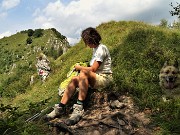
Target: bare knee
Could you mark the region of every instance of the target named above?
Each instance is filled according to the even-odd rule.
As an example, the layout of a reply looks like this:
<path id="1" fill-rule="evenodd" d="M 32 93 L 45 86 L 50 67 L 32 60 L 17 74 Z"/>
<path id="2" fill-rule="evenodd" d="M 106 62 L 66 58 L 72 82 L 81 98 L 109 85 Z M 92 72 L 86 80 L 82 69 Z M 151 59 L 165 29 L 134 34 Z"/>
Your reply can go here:
<path id="1" fill-rule="evenodd" d="M 78 77 L 76 76 L 74 77 L 72 77 L 71 82 L 71 83 L 76 84 L 78 84 Z"/>
<path id="2" fill-rule="evenodd" d="M 86 77 L 86 79 L 89 75 L 89 72 L 91 71 L 85 70 L 81 70 L 80 75 L 79 74 L 80 78 L 83 77 L 83 78 Z"/>

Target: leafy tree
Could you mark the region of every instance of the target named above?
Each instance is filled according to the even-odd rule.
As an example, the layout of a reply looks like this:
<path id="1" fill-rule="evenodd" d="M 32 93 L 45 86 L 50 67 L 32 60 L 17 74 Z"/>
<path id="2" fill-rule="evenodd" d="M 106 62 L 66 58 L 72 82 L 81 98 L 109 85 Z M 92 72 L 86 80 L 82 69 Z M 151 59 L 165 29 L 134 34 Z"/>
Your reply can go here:
<path id="1" fill-rule="evenodd" d="M 32 42 L 32 41 L 31 37 L 28 37 L 26 41 L 27 44 L 31 44 Z"/>
<path id="2" fill-rule="evenodd" d="M 173 23 L 173 28 L 176 29 L 180 29 L 180 17 L 177 22 L 175 20 Z"/>
<path id="3" fill-rule="evenodd" d="M 43 29 L 36 29 L 34 32 L 33 37 L 37 38 L 42 36 L 43 34 Z"/>
<path id="4" fill-rule="evenodd" d="M 57 38 L 64 39 L 66 39 L 66 37 L 59 32 L 54 28 L 51 28 L 52 31 L 56 34 Z"/>
<path id="5" fill-rule="evenodd" d="M 173 9 L 174 10 L 170 11 L 170 13 L 173 17 L 174 15 L 179 17 L 177 18 L 180 18 L 180 4 L 177 2 L 176 1 L 177 6 L 174 6 L 172 3 L 172 1 L 170 5 Z"/>
<path id="6" fill-rule="evenodd" d="M 160 25 L 158 26 L 163 27 L 164 27 L 164 28 L 168 26 L 168 21 L 165 19 L 161 19 Z"/>
<path id="7" fill-rule="evenodd" d="M 30 38 L 33 34 L 35 32 L 31 29 L 28 29 L 28 35 Z"/>

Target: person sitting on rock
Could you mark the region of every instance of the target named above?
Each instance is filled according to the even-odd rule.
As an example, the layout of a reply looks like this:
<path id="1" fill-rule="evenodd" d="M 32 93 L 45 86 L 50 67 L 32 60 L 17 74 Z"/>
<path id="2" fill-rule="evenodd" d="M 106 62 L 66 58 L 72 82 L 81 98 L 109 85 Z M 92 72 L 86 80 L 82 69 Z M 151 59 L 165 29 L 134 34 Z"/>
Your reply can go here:
<path id="1" fill-rule="evenodd" d="M 47 114 L 46 113 L 45 119 L 47 120 L 51 120 L 57 117 L 61 117 L 65 112 L 65 107 L 70 99 L 73 95 L 75 93 L 77 86 L 79 89 L 77 103 L 73 105 L 73 111 L 69 119 L 65 120 L 67 125 L 72 125 L 77 123 L 82 117 L 83 113 L 84 113 L 83 104 L 87 95 L 88 90 L 88 86 L 89 87 L 96 89 L 100 89 L 104 88 L 110 84 L 113 80 L 111 66 L 111 57 L 108 48 L 104 45 L 100 43 L 101 39 L 101 37 L 97 30 L 94 28 L 90 27 L 84 30 L 83 29 L 81 36 L 85 44 L 89 47 L 93 49 L 93 53 L 92 58 L 90 61 L 90 65 L 89 67 L 85 67 L 78 65 L 74 66 L 75 70 L 79 71 L 80 73 L 79 75 L 72 78 L 65 91 L 63 95 L 59 104 L 55 104 L 54 109 L 51 113 Z"/>

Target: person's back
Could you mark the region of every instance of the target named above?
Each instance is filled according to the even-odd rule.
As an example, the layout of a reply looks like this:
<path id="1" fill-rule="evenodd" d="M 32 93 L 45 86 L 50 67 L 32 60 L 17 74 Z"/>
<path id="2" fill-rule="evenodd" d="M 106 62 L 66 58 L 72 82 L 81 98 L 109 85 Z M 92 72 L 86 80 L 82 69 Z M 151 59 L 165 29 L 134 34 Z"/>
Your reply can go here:
<path id="1" fill-rule="evenodd" d="M 93 48 L 93 54 L 92 58 L 90 62 L 90 65 L 91 67 L 94 62 L 94 60 L 101 61 L 102 61 L 101 65 L 100 66 L 97 70 L 96 73 L 108 74 L 112 74 L 111 65 L 111 58 L 110 53 L 108 49 L 105 45 L 101 44 L 96 48 Z"/>

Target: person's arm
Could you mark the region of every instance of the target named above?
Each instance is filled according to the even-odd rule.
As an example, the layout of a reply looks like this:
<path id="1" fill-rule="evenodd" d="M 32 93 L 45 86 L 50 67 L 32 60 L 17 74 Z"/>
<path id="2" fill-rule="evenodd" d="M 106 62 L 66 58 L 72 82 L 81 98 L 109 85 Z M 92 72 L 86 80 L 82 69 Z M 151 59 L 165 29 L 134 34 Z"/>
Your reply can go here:
<path id="1" fill-rule="evenodd" d="M 90 67 L 85 67 L 78 65 L 75 66 L 75 69 L 78 70 L 88 70 L 94 72 L 96 72 L 99 67 L 100 67 L 101 63 L 100 61 L 94 61 L 93 65 Z"/>

